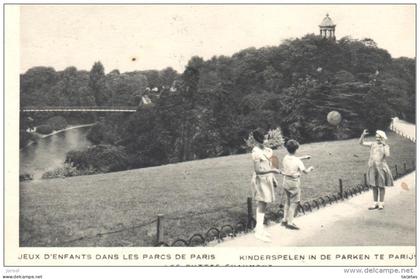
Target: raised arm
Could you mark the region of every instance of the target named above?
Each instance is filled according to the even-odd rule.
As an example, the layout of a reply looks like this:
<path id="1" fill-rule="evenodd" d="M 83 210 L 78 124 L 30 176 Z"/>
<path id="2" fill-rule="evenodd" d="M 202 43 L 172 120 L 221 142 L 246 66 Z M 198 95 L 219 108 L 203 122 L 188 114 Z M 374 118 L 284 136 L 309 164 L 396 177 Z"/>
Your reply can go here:
<path id="1" fill-rule="evenodd" d="M 311 155 L 307 155 L 299 157 L 297 157 L 301 160 L 307 160 L 311 159 Z"/>
<path id="2" fill-rule="evenodd" d="M 359 144 L 363 146 L 370 147 L 372 144 L 372 142 L 365 142 L 364 139 L 365 137 L 368 133 L 367 129 L 364 129 L 364 130 L 361 135 L 359 140 Z"/>
<path id="3" fill-rule="evenodd" d="M 300 161 L 299 166 L 299 170 L 304 173 L 307 174 L 314 170 L 314 168 L 315 167 L 311 166 L 307 168 L 304 165 L 302 161 Z"/>
<path id="4" fill-rule="evenodd" d="M 306 174 L 307 174 L 314 170 L 314 168 L 315 167 L 311 166 L 307 168 L 306 168 L 303 170 L 301 171 Z"/>

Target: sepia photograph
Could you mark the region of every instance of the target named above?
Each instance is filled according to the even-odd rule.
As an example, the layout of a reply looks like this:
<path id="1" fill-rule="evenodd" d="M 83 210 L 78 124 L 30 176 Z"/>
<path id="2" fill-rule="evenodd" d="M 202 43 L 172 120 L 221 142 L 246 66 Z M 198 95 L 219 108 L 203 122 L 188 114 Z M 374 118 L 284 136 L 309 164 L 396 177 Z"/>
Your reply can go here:
<path id="1" fill-rule="evenodd" d="M 14 12 L 18 29 L 16 55 L 15 91 L 5 91 L 6 123 L 9 115 L 18 115 L 14 126 L 5 126 L 5 132 L 16 134 L 16 165 L 6 159 L 5 168 L 16 170 L 6 176 L 5 193 L 13 197 L 5 207 L 5 237 L 14 234 L 5 255 L 14 250 L 11 262 L 35 265 L 38 259 L 43 265 L 85 262 L 114 261 L 114 265 L 186 265 L 195 263 L 280 266 L 291 265 L 312 266 L 323 260 L 319 265 L 345 265 L 416 266 L 416 4 L 245 4 L 27 5 L 8 5 Z M 166 251 L 191 251 L 190 247 L 201 248 L 183 258 Z M 328 252 L 329 257 L 309 252 L 317 248 Z M 219 258 L 237 252 L 231 261 Z M 373 255 L 385 250 L 382 260 Z"/>

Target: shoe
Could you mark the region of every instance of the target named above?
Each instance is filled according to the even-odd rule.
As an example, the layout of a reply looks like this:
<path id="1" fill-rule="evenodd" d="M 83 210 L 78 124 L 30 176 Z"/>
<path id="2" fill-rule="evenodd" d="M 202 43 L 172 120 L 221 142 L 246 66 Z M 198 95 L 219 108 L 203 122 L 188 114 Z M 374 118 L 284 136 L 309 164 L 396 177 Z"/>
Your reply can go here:
<path id="1" fill-rule="evenodd" d="M 256 238 L 264 242 L 271 242 L 271 239 L 265 235 L 263 234 L 265 233 L 260 232 L 256 232 L 255 235 Z"/>
<path id="2" fill-rule="evenodd" d="M 287 222 L 285 221 L 281 221 L 280 225 L 283 226 L 287 226 Z"/>
<path id="3" fill-rule="evenodd" d="M 371 210 L 378 209 L 379 207 L 379 205 L 377 204 L 373 205 L 367 209 Z"/>
<path id="4" fill-rule="evenodd" d="M 293 224 L 288 224 L 287 222 L 286 227 L 287 228 L 293 230 L 299 230 L 300 228 L 296 226 L 296 225 L 292 223 Z"/>
<path id="5" fill-rule="evenodd" d="M 378 208 L 378 210 L 383 210 L 384 208 L 384 206 L 383 205 L 379 205 Z"/>

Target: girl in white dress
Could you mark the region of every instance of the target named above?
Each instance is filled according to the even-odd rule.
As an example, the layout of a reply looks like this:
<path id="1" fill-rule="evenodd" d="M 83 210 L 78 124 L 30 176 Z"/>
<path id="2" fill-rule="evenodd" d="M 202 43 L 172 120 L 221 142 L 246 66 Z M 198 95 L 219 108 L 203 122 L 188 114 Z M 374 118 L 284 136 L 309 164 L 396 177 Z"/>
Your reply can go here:
<path id="1" fill-rule="evenodd" d="M 374 202 L 372 206 L 368 208 L 371 210 L 376 209 L 383 210 L 384 208 L 385 187 L 392 187 L 394 183 L 393 177 L 390 169 L 385 159 L 390 156 L 390 149 L 386 142 L 387 137 L 384 131 L 378 130 L 377 129 L 375 137 L 376 141 L 374 142 L 368 142 L 364 141 L 365 136 L 369 133 L 365 128 L 360 138 L 359 143 L 363 146 L 370 147 L 370 155 L 368 163 L 367 178 L 367 183 L 372 187 L 373 191 L 373 198 Z"/>
<path id="2" fill-rule="evenodd" d="M 267 242 L 271 241 L 268 233 L 264 229 L 264 219 L 267 203 L 274 202 L 275 198 L 274 185 L 276 182 L 274 175 L 281 172 L 277 169 L 272 168 L 271 162 L 271 158 L 273 155 L 273 150 L 264 146 L 264 134 L 258 130 L 253 132 L 253 136 L 257 144 L 252 151 L 252 158 L 254 165 L 254 173 L 252 179 L 252 187 L 254 198 L 257 202 L 255 235 L 257 239 Z"/>

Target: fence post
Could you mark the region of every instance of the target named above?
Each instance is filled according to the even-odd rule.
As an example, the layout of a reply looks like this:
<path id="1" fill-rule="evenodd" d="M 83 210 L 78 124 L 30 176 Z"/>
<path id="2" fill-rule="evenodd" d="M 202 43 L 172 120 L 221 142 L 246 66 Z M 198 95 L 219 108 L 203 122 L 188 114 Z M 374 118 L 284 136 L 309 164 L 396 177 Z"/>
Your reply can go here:
<path id="1" fill-rule="evenodd" d="M 162 225 L 164 217 L 164 215 L 162 214 L 158 214 L 157 217 L 157 228 L 156 243 L 158 243 L 162 242 L 164 233 L 164 230 Z"/>
<path id="2" fill-rule="evenodd" d="M 396 164 L 395 166 L 396 178 L 398 178 L 398 169 Z"/>
<path id="3" fill-rule="evenodd" d="M 340 196 L 342 200 L 344 199 L 343 192 L 343 185 L 341 177 L 339 180 L 339 188 Z"/>
<path id="4" fill-rule="evenodd" d="M 364 183 L 365 187 L 368 186 L 367 179 L 367 175 L 365 172 L 364 177 Z"/>
<path id="5" fill-rule="evenodd" d="M 404 172 L 405 173 L 407 173 L 406 163 L 404 162 L 403 166 Z"/>
<path id="6" fill-rule="evenodd" d="M 253 198 L 249 197 L 247 199 L 247 203 L 248 219 L 248 225 L 247 223 L 248 228 L 251 228 L 252 219 L 253 214 L 252 203 L 252 199 Z"/>

